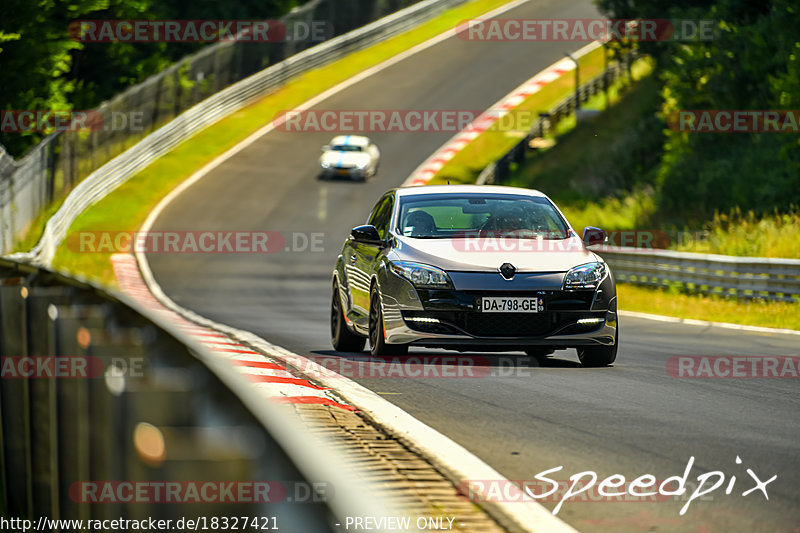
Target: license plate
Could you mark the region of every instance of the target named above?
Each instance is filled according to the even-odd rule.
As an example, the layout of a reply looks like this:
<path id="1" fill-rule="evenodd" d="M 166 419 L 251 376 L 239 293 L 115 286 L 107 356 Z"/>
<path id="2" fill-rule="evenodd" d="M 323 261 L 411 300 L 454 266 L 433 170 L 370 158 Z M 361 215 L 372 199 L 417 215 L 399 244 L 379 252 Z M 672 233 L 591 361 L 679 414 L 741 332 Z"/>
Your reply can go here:
<path id="1" fill-rule="evenodd" d="M 482 297 L 480 300 L 480 312 L 512 312 L 535 313 L 544 311 L 544 302 L 542 298 L 532 297 Z"/>
<path id="2" fill-rule="evenodd" d="M 345 169 L 340 169 L 337 171 L 339 175 L 347 175 L 349 174 L 349 170 Z"/>

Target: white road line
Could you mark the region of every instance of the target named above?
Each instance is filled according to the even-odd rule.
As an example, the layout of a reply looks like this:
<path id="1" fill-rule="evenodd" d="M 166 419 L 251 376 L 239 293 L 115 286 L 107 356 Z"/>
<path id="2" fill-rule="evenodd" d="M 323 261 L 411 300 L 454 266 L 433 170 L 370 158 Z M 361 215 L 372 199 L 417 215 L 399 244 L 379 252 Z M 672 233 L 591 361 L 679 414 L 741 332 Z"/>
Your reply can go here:
<path id="1" fill-rule="evenodd" d="M 318 220 L 324 222 L 327 218 L 328 190 L 327 185 L 324 184 L 319 187 L 318 192 L 318 209 L 317 216 Z"/>
<path id="2" fill-rule="evenodd" d="M 716 327 L 744 331 L 771 334 L 777 334 L 800 335 L 800 331 L 795 330 L 755 326 L 721 322 L 716 322 L 682 318 L 638 312 L 619 310 L 619 316 L 645 319 L 663 322 L 677 323 L 702 327 Z"/>

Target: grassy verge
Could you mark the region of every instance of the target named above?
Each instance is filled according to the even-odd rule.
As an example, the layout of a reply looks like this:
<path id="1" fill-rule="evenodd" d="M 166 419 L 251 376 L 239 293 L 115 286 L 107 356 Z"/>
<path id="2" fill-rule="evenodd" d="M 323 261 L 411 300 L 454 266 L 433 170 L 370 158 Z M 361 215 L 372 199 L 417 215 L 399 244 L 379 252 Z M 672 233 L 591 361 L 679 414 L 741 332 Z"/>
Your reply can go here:
<path id="1" fill-rule="evenodd" d="M 533 124 L 530 123 L 516 131 L 511 131 L 506 127 L 501 127 L 498 122 L 480 135 L 450 160 L 429 183 L 433 184 L 454 183 L 474 183 L 477 177 L 484 168 L 499 158 L 521 140 Z M 521 103 L 511 114 L 521 112 L 519 116 L 533 116 L 524 114 L 531 111 L 537 117 L 539 112 L 547 112 L 575 90 L 574 83 L 574 73 L 570 72 L 555 80 Z M 588 80 L 602 73 L 604 67 L 603 50 L 602 46 L 579 59 L 580 73 L 583 80 Z"/>
<path id="2" fill-rule="evenodd" d="M 276 91 L 199 133 L 156 161 L 81 215 L 70 228 L 69 234 L 84 231 L 132 231 L 138 229 L 146 216 L 167 193 L 197 170 L 268 122 L 280 112 L 294 108 L 312 97 L 360 72 L 456 26 L 464 20 L 477 17 L 508 2 L 510 0 L 475 0 L 448 11 L 410 31 L 297 77 Z M 104 284 L 114 286 L 116 282 L 109 260 L 111 253 L 82 253 L 62 243 L 57 252 L 53 264 L 55 268 L 79 273 Z"/>
<path id="3" fill-rule="evenodd" d="M 684 318 L 777 328 L 800 330 L 800 315 L 797 303 L 758 300 L 747 302 L 725 297 L 683 294 L 663 289 L 649 288 L 620 283 L 617 288 L 621 310 L 633 311 Z"/>
<path id="4" fill-rule="evenodd" d="M 800 207 L 789 213 L 777 213 L 761 216 L 755 215 L 752 211 L 745 214 L 737 210 L 724 214 L 716 214 L 712 220 L 705 224 L 703 232 L 704 238 L 700 240 L 688 241 L 672 246 L 676 250 L 704 253 L 710 253 L 726 255 L 800 259 L 800 241 L 797 237 L 800 233 Z"/>

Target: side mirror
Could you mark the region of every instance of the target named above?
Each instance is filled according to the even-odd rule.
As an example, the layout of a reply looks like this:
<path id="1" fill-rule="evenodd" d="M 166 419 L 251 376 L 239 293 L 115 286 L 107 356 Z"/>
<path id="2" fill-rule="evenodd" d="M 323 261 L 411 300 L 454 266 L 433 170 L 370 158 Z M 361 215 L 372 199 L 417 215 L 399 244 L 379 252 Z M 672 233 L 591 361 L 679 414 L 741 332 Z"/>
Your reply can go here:
<path id="1" fill-rule="evenodd" d="M 353 228 L 351 231 L 351 237 L 357 242 L 372 244 L 377 244 L 382 243 L 382 241 L 375 226 L 371 225 L 364 225 Z"/>
<path id="2" fill-rule="evenodd" d="M 330 149 L 330 145 L 323 145 L 321 149 L 323 151 L 329 151 Z"/>
<path id="3" fill-rule="evenodd" d="M 583 234 L 583 241 L 586 246 L 590 246 L 604 243 L 606 239 L 606 234 L 602 229 L 594 227 L 589 226 L 585 228 Z"/>

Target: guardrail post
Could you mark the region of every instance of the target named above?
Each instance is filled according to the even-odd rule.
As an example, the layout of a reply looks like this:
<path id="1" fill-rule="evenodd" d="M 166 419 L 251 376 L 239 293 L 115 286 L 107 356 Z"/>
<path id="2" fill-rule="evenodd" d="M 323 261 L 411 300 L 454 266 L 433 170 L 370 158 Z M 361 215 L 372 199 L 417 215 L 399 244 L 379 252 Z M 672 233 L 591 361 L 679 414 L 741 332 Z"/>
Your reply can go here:
<path id="1" fill-rule="evenodd" d="M 0 406 L 2 406 L 2 433 L 4 440 L 4 482 L 9 516 L 33 517 L 30 433 L 30 415 L 29 381 L 26 377 L 9 375 L 2 377 L 2 388 L 0 388 Z M 26 326 L 25 307 L 25 298 L 28 289 L 23 283 L 22 278 L 5 278 L 0 289 L 0 354 L 4 357 L 21 357 L 26 355 L 27 351 L 25 331 Z"/>
<path id="2" fill-rule="evenodd" d="M 31 381 L 31 442 L 34 516 L 45 516 L 55 519 L 60 517 L 58 497 L 58 461 L 56 379 L 37 379 Z M 28 338 L 28 355 L 33 356 L 53 355 L 54 351 L 53 339 L 50 337 L 51 329 L 45 326 L 49 323 L 48 310 L 51 304 L 63 305 L 69 301 L 68 291 L 61 287 L 31 287 L 27 300 Z"/>
<path id="3" fill-rule="evenodd" d="M 7 495 L 6 478 L 7 474 L 6 463 L 6 458 L 4 432 L 4 417 L 3 413 L 4 405 L 3 395 L 0 391 L 0 509 L 9 509 Z"/>
<path id="4" fill-rule="evenodd" d="M 59 502 L 63 517 L 73 519 L 89 519 L 89 508 L 73 500 L 70 494 L 70 487 L 76 482 L 89 480 L 91 456 L 94 450 L 90 449 L 89 428 L 90 415 L 88 378 L 75 377 L 70 379 L 58 379 L 57 385 L 58 431 L 59 455 Z M 83 306 L 76 308 L 69 306 L 58 306 L 51 304 L 48 310 L 54 346 L 53 355 L 63 357 L 86 356 L 85 342 L 78 334 L 83 326 L 103 327 L 104 313 L 100 306 Z"/>
<path id="5" fill-rule="evenodd" d="M 121 326 L 116 323 L 113 316 L 106 319 L 107 328 L 87 327 L 85 335 L 91 340 L 87 352 L 90 357 L 100 359 L 104 375 L 89 380 L 89 448 L 91 452 L 88 477 L 92 480 L 125 480 L 125 444 L 126 438 L 123 421 L 131 413 L 124 405 L 125 389 L 146 378 L 142 374 L 147 370 L 143 367 L 146 353 L 143 336 L 139 330 Z M 91 518 L 110 519 L 121 515 L 123 509 L 120 503 L 105 503 L 101 505 L 89 505 Z M 173 398 L 151 398 L 153 402 L 165 407 L 177 401 Z M 177 400 L 184 406 L 189 404 L 188 397 Z"/>

